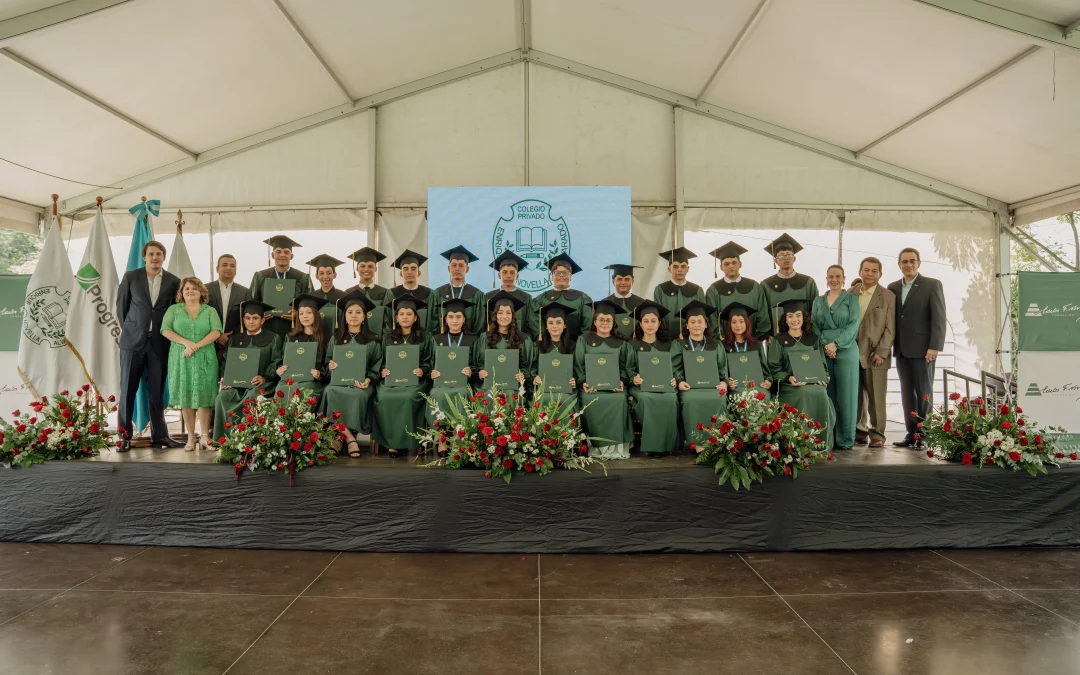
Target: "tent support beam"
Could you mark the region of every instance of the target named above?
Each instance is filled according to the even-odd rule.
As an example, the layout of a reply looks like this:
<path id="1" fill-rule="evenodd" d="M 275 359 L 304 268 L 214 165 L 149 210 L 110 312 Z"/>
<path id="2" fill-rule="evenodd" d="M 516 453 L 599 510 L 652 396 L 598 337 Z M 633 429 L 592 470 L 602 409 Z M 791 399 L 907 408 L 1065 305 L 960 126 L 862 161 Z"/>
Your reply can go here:
<path id="1" fill-rule="evenodd" d="M 860 157 L 873 148 L 955 101 L 976 88 L 992 80 L 1003 73 L 1026 60 L 1041 50 L 1041 46 L 1033 46 L 990 72 L 954 93 L 918 115 L 873 141 L 855 153 L 856 158 Z"/>
<path id="2" fill-rule="evenodd" d="M 761 0 L 751 16 L 718 64 L 710 77 L 696 97 L 696 101 L 701 102 L 725 67 L 734 60 L 735 56 L 747 41 L 753 29 L 759 22 L 771 0 Z"/>
<path id="3" fill-rule="evenodd" d="M 43 69 L 28 61 L 6 48 L 0 48 L 0 54 L 16 63 L 48 80 L 111 115 L 181 152 L 191 158 L 195 158 L 197 154 L 188 149 L 130 118 L 120 112 Z"/>
<path id="4" fill-rule="evenodd" d="M 1075 54 L 1080 54 L 1080 34 L 1069 31 L 1070 27 L 1031 17 L 976 0 L 913 0 L 919 3 L 1000 28 L 1023 36 L 1036 44 Z"/>
<path id="5" fill-rule="evenodd" d="M 287 9 L 280 0 L 272 0 L 291 27 L 296 34 L 334 82 L 343 95 L 346 102 L 352 103 L 354 99 L 336 72 L 330 66 L 319 52 L 314 45 L 301 29 Z"/>
<path id="6" fill-rule="evenodd" d="M 368 110 L 368 122 L 367 129 L 368 141 L 367 166 L 368 174 L 366 182 L 366 225 L 367 239 L 370 243 L 375 241 L 377 211 L 376 206 L 376 200 L 377 134 L 377 123 L 378 109 L 374 107 Z M 353 260 L 350 264 L 355 268 L 356 264 Z"/>
<path id="7" fill-rule="evenodd" d="M 1078 20 L 1069 25 L 1065 30 L 1064 35 L 1065 38 L 1068 39 L 1080 28 L 1080 18 Z"/>
<path id="8" fill-rule="evenodd" d="M 50 7 L 13 17 L 0 22 L 0 42 L 18 36 L 46 28 L 127 2 L 131 0 L 70 0 Z"/>
<path id="9" fill-rule="evenodd" d="M 516 44 L 523 54 L 527 53 L 531 48 L 532 37 L 531 12 L 531 0 L 516 0 L 515 5 L 515 36 Z"/>
<path id="10" fill-rule="evenodd" d="M 1016 230 L 1015 232 L 1019 238 L 1026 240 L 1041 250 L 1060 266 L 1065 268 L 1069 271 L 1074 272 L 1078 271 L 1075 266 L 1067 262 L 1029 233 L 1024 231 Z"/>
<path id="11" fill-rule="evenodd" d="M 1040 262 L 1047 271 L 1054 272 L 1060 272 L 1058 268 L 1049 262 L 1035 250 L 1020 238 L 1012 228 L 1002 222 L 1001 225 L 1001 232 L 1026 250 Z"/>

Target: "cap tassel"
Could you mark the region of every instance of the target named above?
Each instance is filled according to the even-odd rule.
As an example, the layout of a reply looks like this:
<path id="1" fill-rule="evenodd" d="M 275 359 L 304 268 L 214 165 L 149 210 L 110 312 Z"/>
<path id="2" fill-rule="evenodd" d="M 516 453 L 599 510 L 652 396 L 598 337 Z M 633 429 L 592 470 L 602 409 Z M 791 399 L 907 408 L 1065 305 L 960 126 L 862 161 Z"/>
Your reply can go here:
<path id="1" fill-rule="evenodd" d="M 718 260 L 714 255 L 714 279 L 718 278 L 717 268 L 717 264 Z"/>

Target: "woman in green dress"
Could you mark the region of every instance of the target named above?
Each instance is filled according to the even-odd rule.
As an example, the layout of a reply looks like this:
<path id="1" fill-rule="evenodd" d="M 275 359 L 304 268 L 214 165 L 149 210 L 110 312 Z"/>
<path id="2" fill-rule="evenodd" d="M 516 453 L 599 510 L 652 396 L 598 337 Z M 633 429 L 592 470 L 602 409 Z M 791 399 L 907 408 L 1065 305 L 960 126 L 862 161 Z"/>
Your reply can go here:
<path id="1" fill-rule="evenodd" d="M 698 437 L 697 426 L 711 424 L 712 417 L 725 418 L 727 411 L 727 371 L 726 352 L 722 344 L 708 333 L 709 319 L 716 311 L 715 307 L 694 299 L 684 307 L 681 313 L 686 326 L 686 336 L 678 342 L 681 355 L 682 367 L 678 384 L 684 436 L 690 442 Z M 715 362 L 719 382 L 714 387 L 694 388 L 687 380 L 687 363 L 691 359 L 698 363 Z"/>
<path id="2" fill-rule="evenodd" d="M 490 321 L 487 330 L 478 337 L 473 346 L 473 361 L 480 365 L 479 376 L 486 383 L 489 373 L 486 368 L 485 359 L 486 349 L 518 349 L 518 371 L 514 377 L 521 388 L 535 376 L 537 358 L 535 344 L 527 335 L 518 330 L 515 313 L 525 305 L 519 298 L 505 291 L 501 291 L 488 299 Z"/>
<path id="3" fill-rule="evenodd" d="M 627 369 L 633 374 L 630 395 L 633 415 L 641 425 L 640 450 L 644 453 L 669 453 L 678 451 L 682 443 L 678 422 L 679 412 L 676 375 L 681 369 L 681 351 L 670 341 L 665 316 L 669 313 L 666 308 L 650 300 L 645 300 L 634 309 L 636 322 L 635 337 L 630 343 L 630 364 Z M 639 364 L 654 352 L 669 353 L 672 373 L 671 391 L 656 392 L 642 391 L 643 380 L 639 370 Z"/>
<path id="4" fill-rule="evenodd" d="M 365 351 L 365 371 L 362 380 L 353 380 L 351 385 L 330 384 L 324 391 L 322 412 L 333 420 L 334 413 L 341 413 L 337 423 L 344 424 L 344 448 L 353 459 L 361 457 L 355 434 L 372 434 L 372 406 L 375 389 L 374 384 L 378 381 L 383 361 L 382 343 L 368 327 L 367 318 L 376 305 L 360 290 L 356 289 L 339 299 L 335 311 L 344 310 L 344 322 L 339 326 L 329 349 L 328 371 L 331 375 L 339 367 L 333 358 L 337 346 L 348 345 L 357 351 Z"/>
<path id="5" fill-rule="evenodd" d="M 429 375 L 434 365 L 434 340 L 426 333 L 418 320 L 418 312 L 428 307 L 426 301 L 406 293 L 395 298 L 392 304 L 393 328 L 383 340 L 384 365 L 380 374 L 383 380 L 378 386 L 376 396 L 374 437 L 379 444 L 387 448 L 390 457 L 395 458 L 407 455 L 409 450 L 419 448 L 419 442 L 412 434 L 424 427 L 426 401 L 421 394 L 427 394 L 431 386 Z M 405 345 L 419 345 L 419 366 L 412 371 L 418 378 L 418 384 L 402 386 L 388 386 L 385 379 L 391 374 L 385 363 L 394 348 Z"/>
<path id="6" fill-rule="evenodd" d="M 585 427 L 589 435 L 594 438 L 590 455 L 602 459 L 627 459 L 634 436 L 627 403 L 626 382 L 630 380 L 628 368 L 630 345 L 614 331 L 616 316 L 627 312 L 607 299 L 593 303 L 593 328 L 578 339 L 575 348 L 575 380 L 581 383 L 581 404 L 584 410 Z M 617 360 L 619 373 L 618 389 L 599 391 L 591 386 L 587 379 L 586 355 L 605 354 Z"/>
<path id="7" fill-rule="evenodd" d="M 466 399 L 471 395 L 475 377 L 479 370 L 479 364 L 475 359 L 476 353 L 473 347 L 479 337 L 468 330 L 466 313 L 473 307 L 469 301 L 460 298 L 443 301 L 441 306 L 443 315 L 442 324 L 444 328 L 443 332 L 433 338 L 436 356 L 435 363 L 439 364 L 439 349 L 453 347 L 466 348 L 468 356 L 463 364 L 457 361 L 454 374 L 461 383 L 455 386 L 445 385 L 443 374 L 436 367 L 431 371 L 432 387 L 429 395 L 444 412 L 448 405 L 452 405 L 458 410 L 462 410 Z M 425 406 L 426 422 L 430 427 L 436 419 L 432 406 Z M 436 452 L 443 457 L 447 452 L 446 445 L 440 445 Z M 456 367 L 460 363 L 460 370 Z"/>
<path id="8" fill-rule="evenodd" d="M 762 377 L 755 383 L 755 389 L 771 396 L 772 383 L 765 348 L 765 342 L 757 339 L 754 334 L 751 317 L 757 310 L 741 303 L 735 302 L 726 306 L 719 316 L 724 336 L 723 342 L 727 359 L 730 365 L 732 359 L 742 359 L 744 354 L 752 358 L 755 353 L 761 369 Z M 740 383 L 731 377 L 731 369 L 729 364 L 728 389 L 733 392 L 745 383 Z"/>
<path id="9" fill-rule="evenodd" d="M 831 265 L 827 271 L 828 291 L 814 300 L 811 313 L 814 329 L 822 341 L 829 379 L 827 392 L 834 405 L 836 414 L 835 441 L 836 449 L 849 450 L 854 447 L 857 419 L 860 363 L 858 346 L 856 340 L 861 317 L 858 296 L 846 291 L 844 269 L 838 265 Z"/>
<path id="10" fill-rule="evenodd" d="M 283 392 L 284 396 L 304 396 L 303 392 L 307 391 L 316 398 L 315 404 L 310 406 L 311 412 L 317 412 L 320 408 L 321 398 L 329 372 L 327 368 L 329 336 L 325 335 L 323 320 L 319 310 L 326 303 L 325 299 L 302 293 L 293 300 L 292 305 L 295 318 L 295 326 L 285 339 L 283 350 L 283 364 L 278 368 L 279 382 L 277 390 Z M 290 343 L 311 343 L 316 349 L 315 365 L 311 370 L 311 380 L 297 381 L 292 385 L 288 384 L 289 378 L 284 376 L 290 370 L 288 362 Z"/>
<path id="11" fill-rule="evenodd" d="M 827 382 L 809 383 L 799 383 L 794 376 L 791 365 L 793 355 L 809 355 L 820 360 L 824 371 L 826 361 L 822 341 L 811 330 L 812 323 L 807 308 L 807 302 L 802 299 L 792 299 L 781 303 L 783 310 L 780 322 L 780 331 L 769 347 L 769 362 L 771 377 L 779 383 L 779 401 L 790 405 L 822 425 L 820 449 L 828 450 L 834 447 L 835 410 L 826 390 Z"/>
<path id="12" fill-rule="evenodd" d="M 558 302 L 554 302 L 539 309 L 541 324 L 541 338 L 537 346 L 537 372 L 532 381 L 534 394 L 534 398 L 541 396 L 552 397 L 562 406 L 566 405 L 568 411 L 577 405 L 577 382 L 573 374 L 572 364 L 575 352 L 575 342 L 570 336 L 567 321 L 567 316 L 577 311 Z M 548 354 L 556 352 L 569 358 L 571 363 L 571 376 L 567 384 L 573 393 L 550 393 L 541 389 L 541 387 L 549 387 L 557 383 L 545 382 L 540 375 L 540 354 Z"/>
<path id="13" fill-rule="evenodd" d="M 170 404 L 180 408 L 188 434 L 187 451 L 196 450 L 195 424 L 197 415 L 202 432 L 201 449 L 207 449 L 211 438 L 210 413 L 217 394 L 218 365 L 214 343 L 220 335 L 222 326 L 217 312 L 208 305 L 208 292 L 204 284 L 194 276 L 182 280 L 175 304 L 169 307 L 163 318 L 160 330 L 162 336 L 171 341 L 168 362 Z"/>

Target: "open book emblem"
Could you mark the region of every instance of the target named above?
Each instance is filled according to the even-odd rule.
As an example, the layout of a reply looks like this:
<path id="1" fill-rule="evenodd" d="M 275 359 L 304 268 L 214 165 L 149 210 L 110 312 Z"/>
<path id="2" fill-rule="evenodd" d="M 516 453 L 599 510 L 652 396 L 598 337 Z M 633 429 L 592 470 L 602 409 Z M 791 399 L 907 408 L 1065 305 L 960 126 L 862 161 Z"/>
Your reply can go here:
<path id="1" fill-rule="evenodd" d="M 697 363 L 704 363 L 706 358 L 702 355 L 697 355 L 695 359 Z"/>
<path id="2" fill-rule="evenodd" d="M 280 283 L 277 283 L 275 287 L 276 291 L 281 292 L 284 290 L 284 285 Z"/>
<path id="3" fill-rule="evenodd" d="M 738 359 L 740 363 L 747 363 L 748 361 L 748 357 L 744 355 L 742 355 Z"/>
<path id="4" fill-rule="evenodd" d="M 661 360 L 657 357 L 653 357 L 650 361 L 651 364 L 655 366 L 659 365 L 660 361 Z"/>
<path id="5" fill-rule="evenodd" d="M 457 353 L 453 351 L 451 351 L 447 354 L 447 358 L 450 360 L 456 360 Z"/>
<path id="6" fill-rule="evenodd" d="M 351 350 L 345 352 L 345 354 L 346 358 L 351 359 L 354 357 L 354 352 Z"/>
<path id="7" fill-rule="evenodd" d="M 246 361 L 248 358 L 248 354 L 244 353 L 240 353 L 239 358 L 240 361 Z"/>
<path id="8" fill-rule="evenodd" d="M 296 353 L 299 355 L 303 355 L 305 353 L 305 349 L 302 347 L 300 347 L 296 349 Z"/>
<path id="9" fill-rule="evenodd" d="M 601 357 L 600 357 L 597 362 L 600 366 L 606 365 L 607 362 L 605 358 Z"/>
<path id="10" fill-rule="evenodd" d="M 530 293 L 543 292 L 553 287 L 546 263 L 550 258 L 563 253 L 569 254 L 571 246 L 569 226 L 561 215 L 556 217 L 550 204 L 539 200 L 527 199 L 510 205 L 508 216 L 502 216 L 495 224 L 492 239 L 492 256 L 496 257 L 509 250 L 524 258 L 527 264 L 520 269 L 516 287 Z"/>
<path id="11" fill-rule="evenodd" d="M 810 358 L 809 354 L 804 354 L 800 356 L 803 361 L 808 361 L 811 359 Z"/>
<path id="12" fill-rule="evenodd" d="M 405 359 L 407 356 L 407 352 L 403 350 L 398 352 L 398 358 L 401 359 Z"/>
<path id="13" fill-rule="evenodd" d="M 498 362 L 502 363 L 506 362 L 506 358 L 507 358 L 505 354 L 499 354 L 497 358 Z"/>
<path id="14" fill-rule="evenodd" d="M 551 363 L 553 367 L 558 367 L 561 365 L 561 361 L 558 359 L 552 359 Z"/>

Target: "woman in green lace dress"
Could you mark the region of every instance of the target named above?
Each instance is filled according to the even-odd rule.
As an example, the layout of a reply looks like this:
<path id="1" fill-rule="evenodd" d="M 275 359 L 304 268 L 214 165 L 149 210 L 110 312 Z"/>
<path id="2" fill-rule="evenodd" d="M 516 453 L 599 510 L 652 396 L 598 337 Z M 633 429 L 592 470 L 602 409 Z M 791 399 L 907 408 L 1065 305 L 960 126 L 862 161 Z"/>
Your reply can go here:
<path id="1" fill-rule="evenodd" d="M 171 341 L 168 363 L 169 404 L 180 407 L 188 435 L 186 451 L 194 451 L 196 442 L 195 430 L 196 416 L 202 431 L 202 449 L 206 449 L 211 438 L 210 415 L 218 390 L 218 363 L 214 343 L 221 333 L 222 326 L 217 312 L 208 305 L 208 291 L 204 284 L 193 276 L 182 280 L 175 304 L 166 311 L 161 326 L 161 335 Z"/>

